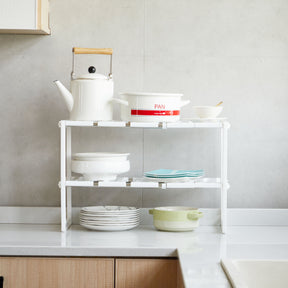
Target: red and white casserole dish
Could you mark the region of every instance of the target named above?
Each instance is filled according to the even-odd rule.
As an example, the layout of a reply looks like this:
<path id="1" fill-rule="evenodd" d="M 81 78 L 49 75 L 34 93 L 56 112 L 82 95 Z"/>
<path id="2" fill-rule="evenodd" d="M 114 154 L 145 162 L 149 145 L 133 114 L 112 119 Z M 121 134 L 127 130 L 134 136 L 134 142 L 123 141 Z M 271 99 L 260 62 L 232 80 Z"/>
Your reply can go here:
<path id="1" fill-rule="evenodd" d="M 183 94 L 157 93 L 141 93 L 129 92 L 119 94 L 123 97 L 120 99 L 113 99 L 118 103 L 122 104 L 121 111 L 121 120 L 125 121 L 142 122 L 174 122 L 180 120 L 180 108 L 188 104 L 191 100 L 181 100 Z"/>

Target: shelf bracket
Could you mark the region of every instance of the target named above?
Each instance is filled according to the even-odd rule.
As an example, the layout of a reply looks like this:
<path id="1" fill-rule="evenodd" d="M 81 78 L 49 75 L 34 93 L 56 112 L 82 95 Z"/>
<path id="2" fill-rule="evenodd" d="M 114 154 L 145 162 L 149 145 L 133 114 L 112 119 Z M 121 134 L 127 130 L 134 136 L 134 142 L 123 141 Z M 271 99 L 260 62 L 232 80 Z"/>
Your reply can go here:
<path id="1" fill-rule="evenodd" d="M 167 129 L 167 123 L 165 122 L 159 122 L 158 127 L 163 129 Z"/>
<path id="2" fill-rule="evenodd" d="M 221 183 L 221 188 L 223 189 L 227 189 L 227 191 L 230 187 L 230 185 L 227 181 L 226 183 Z"/>
<path id="3" fill-rule="evenodd" d="M 228 129 L 232 126 L 231 125 L 229 122 L 225 121 L 223 123 L 222 121 L 222 126 L 224 129 Z"/>
<path id="4" fill-rule="evenodd" d="M 133 182 L 133 178 L 129 178 L 127 182 L 126 180 L 126 187 L 131 187 L 131 183 Z"/>
<path id="5" fill-rule="evenodd" d="M 167 187 L 166 183 L 164 182 L 158 182 L 158 187 L 162 189 L 166 189 Z"/>

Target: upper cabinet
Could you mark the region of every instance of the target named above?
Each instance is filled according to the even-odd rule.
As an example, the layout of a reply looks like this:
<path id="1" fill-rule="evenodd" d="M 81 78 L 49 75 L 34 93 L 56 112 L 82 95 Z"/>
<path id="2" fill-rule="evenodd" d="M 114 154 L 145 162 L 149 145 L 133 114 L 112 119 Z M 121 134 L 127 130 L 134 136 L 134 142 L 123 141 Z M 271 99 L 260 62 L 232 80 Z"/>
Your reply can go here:
<path id="1" fill-rule="evenodd" d="M 27 34 L 50 34 L 49 21 L 49 0 L 0 0 L 0 33 Z"/>

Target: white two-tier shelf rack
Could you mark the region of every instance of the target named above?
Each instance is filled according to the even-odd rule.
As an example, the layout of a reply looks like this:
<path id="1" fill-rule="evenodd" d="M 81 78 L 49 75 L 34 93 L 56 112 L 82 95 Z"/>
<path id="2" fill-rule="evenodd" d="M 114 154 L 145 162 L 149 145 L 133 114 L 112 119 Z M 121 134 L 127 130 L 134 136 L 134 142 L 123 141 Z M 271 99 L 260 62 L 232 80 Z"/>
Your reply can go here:
<path id="1" fill-rule="evenodd" d="M 59 125 L 61 132 L 61 178 L 59 185 L 61 192 L 61 231 L 66 231 L 72 225 L 72 197 L 71 193 L 72 187 L 103 187 L 154 188 L 165 189 L 210 188 L 219 189 L 221 192 L 221 198 L 220 211 L 222 232 L 226 233 L 227 215 L 227 191 L 229 187 L 227 176 L 227 135 L 230 124 L 226 120 L 212 121 L 191 121 L 167 123 L 165 122 L 154 122 L 150 123 L 114 121 L 82 121 L 60 120 Z M 71 158 L 72 144 L 71 139 L 72 127 L 107 127 L 131 129 L 133 128 L 152 129 L 169 129 L 208 128 L 215 128 L 220 131 L 221 139 L 220 151 L 221 159 L 221 168 L 220 177 L 216 178 L 205 178 L 195 179 L 188 182 L 174 182 L 172 183 L 147 181 L 145 178 L 133 178 L 123 177 L 113 181 L 87 181 L 80 179 L 75 179 L 71 177 Z"/>

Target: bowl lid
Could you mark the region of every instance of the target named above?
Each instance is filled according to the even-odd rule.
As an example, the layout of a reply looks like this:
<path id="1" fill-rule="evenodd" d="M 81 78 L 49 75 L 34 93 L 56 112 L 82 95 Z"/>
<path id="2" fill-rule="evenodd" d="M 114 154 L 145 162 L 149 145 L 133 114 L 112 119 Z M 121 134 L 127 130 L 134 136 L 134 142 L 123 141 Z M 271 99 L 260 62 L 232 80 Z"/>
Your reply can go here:
<path id="1" fill-rule="evenodd" d="M 76 153 L 72 155 L 72 158 L 76 160 L 93 159 L 98 159 L 113 158 L 118 159 L 116 158 L 122 157 L 126 157 L 130 155 L 130 153 L 120 153 L 102 152 L 96 152 L 92 153 L 93 152 L 89 153 Z"/>
<path id="2" fill-rule="evenodd" d="M 142 96 L 146 97 L 150 96 L 161 97 L 181 97 L 184 95 L 181 93 L 152 93 L 148 92 L 150 93 L 144 92 L 125 92 L 123 93 L 119 93 L 120 95 L 133 96 Z"/>
<path id="3" fill-rule="evenodd" d="M 192 108 L 197 109 L 223 109 L 224 106 L 220 105 L 222 106 L 192 106 Z"/>
<path id="4" fill-rule="evenodd" d="M 169 206 L 167 207 L 159 207 L 153 208 L 154 210 L 163 211 L 176 211 L 174 212 L 183 211 L 195 211 L 199 209 L 197 208 L 190 207 L 180 206 Z"/>

